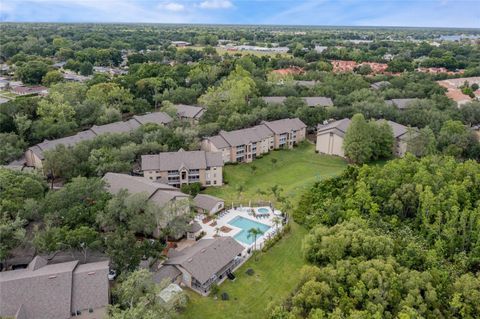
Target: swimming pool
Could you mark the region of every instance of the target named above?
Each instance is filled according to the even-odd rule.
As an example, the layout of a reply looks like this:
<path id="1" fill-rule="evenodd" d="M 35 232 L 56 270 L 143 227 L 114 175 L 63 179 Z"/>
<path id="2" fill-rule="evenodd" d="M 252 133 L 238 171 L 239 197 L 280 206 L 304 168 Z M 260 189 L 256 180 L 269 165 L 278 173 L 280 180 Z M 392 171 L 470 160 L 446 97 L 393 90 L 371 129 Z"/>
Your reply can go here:
<path id="1" fill-rule="evenodd" d="M 245 244 L 250 245 L 254 242 L 254 236 L 249 236 L 248 231 L 253 228 L 258 228 L 263 233 L 270 229 L 270 226 L 252 220 L 241 216 L 238 216 L 227 223 L 238 228 L 243 229 L 239 233 L 234 236 L 234 240 L 235 239 L 240 242 Z"/>
<path id="2" fill-rule="evenodd" d="M 258 211 L 260 213 L 267 214 L 269 213 L 269 209 L 265 208 L 259 208 Z"/>

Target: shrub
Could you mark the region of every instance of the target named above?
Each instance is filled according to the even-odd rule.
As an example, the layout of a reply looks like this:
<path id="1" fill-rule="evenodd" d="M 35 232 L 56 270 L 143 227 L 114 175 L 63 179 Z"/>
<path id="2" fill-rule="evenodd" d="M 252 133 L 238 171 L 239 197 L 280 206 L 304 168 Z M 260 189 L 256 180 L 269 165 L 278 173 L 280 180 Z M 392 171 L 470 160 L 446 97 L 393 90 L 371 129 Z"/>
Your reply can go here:
<path id="1" fill-rule="evenodd" d="M 254 274 L 254 270 L 252 268 L 248 268 L 246 271 L 246 274 L 250 276 L 252 276 Z"/>
<path id="2" fill-rule="evenodd" d="M 217 284 L 215 283 L 211 285 L 210 289 L 210 293 L 214 296 L 216 296 L 218 294 L 219 290 L 219 288 Z"/>

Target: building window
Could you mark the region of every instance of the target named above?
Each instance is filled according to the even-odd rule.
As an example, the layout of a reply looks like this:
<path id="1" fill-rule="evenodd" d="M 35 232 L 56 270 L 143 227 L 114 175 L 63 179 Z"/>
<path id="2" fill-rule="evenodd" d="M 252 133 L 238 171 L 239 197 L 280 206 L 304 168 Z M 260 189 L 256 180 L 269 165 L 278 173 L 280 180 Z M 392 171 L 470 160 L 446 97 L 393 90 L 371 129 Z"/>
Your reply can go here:
<path id="1" fill-rule="evenodd" d="M 213 182 L 215 186 L 217 184 L 216 180 Z"/>

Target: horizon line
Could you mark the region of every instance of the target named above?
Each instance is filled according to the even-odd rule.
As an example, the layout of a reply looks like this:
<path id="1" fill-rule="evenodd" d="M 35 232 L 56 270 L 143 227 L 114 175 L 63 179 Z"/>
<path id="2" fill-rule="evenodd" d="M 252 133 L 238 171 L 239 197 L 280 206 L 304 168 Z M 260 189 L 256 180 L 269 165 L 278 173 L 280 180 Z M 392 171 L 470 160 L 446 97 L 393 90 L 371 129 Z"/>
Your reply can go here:
<path id="1" fill-rule="evenodd" d="M 447 26 L 443 27 L 427 26 L 398 26 L 376 25 L 322 25 L 300 24 L 272 24 L 264 23 L 254 24 L 232 23 L 177 23 L 155 22 L 89 22 L 73 21 L 65 22 L 33 21 L 0 21 L 0 24 L 78 24 L 87 24 L 110 25 L 135 24 L 140 25 L 144 24 L 155 25 L 169 25 L 214 26 L 243 26 L 252 27 L 257 26 L 280 27 L 287 27 L 291 28 L 298 27 L 335 28 L 393 28 L 402 29 L 400 28 L 409 29 L 447 29 L 470 30 L 476 30 L 480 31 L 480 27 L 461 27 Z"/>

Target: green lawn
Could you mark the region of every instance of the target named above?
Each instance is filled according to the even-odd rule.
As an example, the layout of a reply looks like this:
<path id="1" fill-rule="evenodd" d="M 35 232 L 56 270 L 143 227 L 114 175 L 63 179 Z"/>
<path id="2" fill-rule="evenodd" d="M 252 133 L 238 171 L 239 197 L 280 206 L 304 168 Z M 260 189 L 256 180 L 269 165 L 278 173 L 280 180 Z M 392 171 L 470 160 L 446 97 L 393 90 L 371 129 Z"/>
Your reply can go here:
<path id="1" fill-rule="evenodd" d="M 230 202 L 254 200 L 274 200 L 270 188 L 277 183 L 283 190 L 282 195 L 286 195 L 291 201 L 293 205 L 304 190 L 311 186 L 314 182 L 321 179 L 339 174 L 346 166 L 346 162 L 339 158 L 321 155 L 315 153 L 314 145 L 306 142 L 291 150 L 280 150 L 272 152 L 262 158 L 247 164 L 227 165 L 224 168 L 224 176 L 227 184 L 222 187 L 211 187 L 206 189 L 205 193 L 223 198 L 226 202 L 227 207 Z M 243 186 L 242 193 L 239 192 L 239 185 Z M 272 163 L 272 159 L 276 159 L 277 163 Z M 252 170 L 252 166 L 256 166 L 256 171 Z"/>
<path id="2" fill-rule="evenodd" d="M 193 291 L 187 291 L 190 299 L 187 309 L 181 314 L 179 318 L 192 319 L 246 319 L 265 318 L 267 305 L 271 302 L 279 302 L 288 296 L 299 280 L 299 271 L 304 264 L 301 249 L 301 242 L 306 232 L 304 228 L 292 222 L 292 231 L 266 253 L 260 253 L 258 262 L 251 258 L 235 272 L 237 278 L 234 282 L 226 281 L 220 285 L 220 293 L 227 292 L 230 298 L 228 301 L 216 300 L 212 297 L 203 297 Z M 255 273 L 252 277 L 244 272 L 249 268 L 254 269 Z"/>
<path id="3" fill-rule="evenodd" d="M 266 253 L 260 253 L 257 261 L 252 257 L 239 269 L 235 273 L 238 279 L 234 282 L 226 281 L 220 287 L 220 292 L 227 292 L 230 297 L 229 301 L 215 300 L 211 297 L 203 297 L 193 292 L 189 291 L 190 302 L 186 310 L 179 317 L 183 319 L 213 319 L 217 318 L 242 319 L 257 319 L 264 318 L 266 313 L 268 304 L 279 302 L 286 298 L 299 281 L 299 271 L 305 262 L 302 256 L 301 243 L 307 231 L 302 226 L 292 223 L 292 231 Z M 218 196 L 228 201 L 269 200 L 273 199 L 271 192 L 261 195 L 258 190 L 267 192 L 272 185 L 277 184 L 284 190 L 282 194 L 287 195 L 294 206 L 304 189 L 308 188 L 314 181 L 339 174 L 346 167 L 346 163 L 341 159 L 327 156 L 321 156 L 315 153 L 313 144 L 305 143 L 292 150 L 275 151 L 249 164 L 228 165 L 224 168 L 228 185 L 218 188 L 207 188 L 206 193 Z M 254 268 L 255 276 L 249 276 L 244 273 L 249 268 Z M 243 185 L 244 189 L 240 195 L 237 190 L 237 185 Z M 253 164 L 258 168 L 253 172 L 251 168 Z M 277 159 L 276 164 L 272 163 L 271 158 Z"/>

